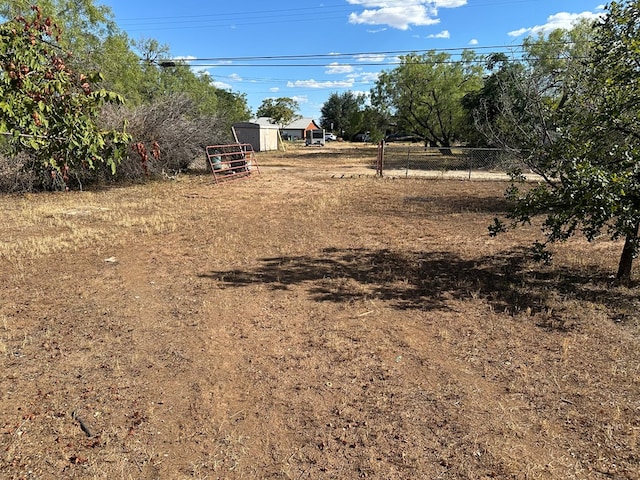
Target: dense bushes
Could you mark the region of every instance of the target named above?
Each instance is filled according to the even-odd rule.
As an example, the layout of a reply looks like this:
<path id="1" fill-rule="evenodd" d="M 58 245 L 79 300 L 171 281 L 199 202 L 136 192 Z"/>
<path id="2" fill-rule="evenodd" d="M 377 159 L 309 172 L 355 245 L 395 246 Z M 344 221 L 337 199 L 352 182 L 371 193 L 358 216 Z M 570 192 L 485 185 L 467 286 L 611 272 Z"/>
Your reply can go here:
<path id="1" fill-rule="evenodd" d="M 115 178 L 136 180 L 147 176 L 156 177 L 163 173 L 173 173 L 186 171 L 197 156 L 204 155 L 204 146 L 211 144 L 229 141 L 231 134 L 227 129 L 227 124 L 223 119 L 210 115 L 197 114 L 197 107 L 187 95 L 177 94 L 131 109 L 118 107 L 105 110 L 103 120 L 107 128 L 125 119 L 128 124 L 128 132 L 134 137 L 128 158 L 120 165 Z M 154 156 L 155 144 L 159 150 L 159 154 Z M 143 145 L 143 150 L 136 146 Z M 143 158 L 146 151 L 147 158 Z"/>
<path id="2" fill-rule="evenodd" d="M 204 155 L 204 146 L 211 144 L 229 142 L 231 135 L 224 120 L 210 115 L 199 115 L 193 102 L 187 95 L 178 94 L 158 99 L 150 104 L 131 108 L 120 105 L 105 105 L 98 120 L 100 127 L 108 130 L 121 125 L 124 120 L 133 139 L 128 152 L 118 166 L 115 175 L 106 165 L 96 165 L 94 170 L 87 168 L 81 161 L 67 173 L 67 178 L 64 182 L 58 173 L 41 169 L 35 160 L 24 154 L 16 156 L 0 155 L 0 192 L 20 192 L 66 188 L 83 189 L 90 185 L 118 182 L 133 182 L 160 177 L 164 174 L 172 175 L 186 171 L 197 157 Z"/>
<path id="3" fill-rule="evenodd" d="M 192 70 L 186 62 L 172 62 L 169 68 L 160 60 L 172 57 L 168 48 L 155 41 L 135 43 L 116 28 L 110 10 L 94 7 L 92 0 L 75 2 L 52 0 L 40 6 L 28 6 L 30 2 L 12 2 L 0 8 L 0 161 L 0 190 L 8 192 L 83 188 L 97 182 L 134 181 L 185 170 L 202 151 L 206 144 L 229 140 L 231 124 L 250 116 L 244 95 L 231 93 L 216 87 L 209 75 Z"/>

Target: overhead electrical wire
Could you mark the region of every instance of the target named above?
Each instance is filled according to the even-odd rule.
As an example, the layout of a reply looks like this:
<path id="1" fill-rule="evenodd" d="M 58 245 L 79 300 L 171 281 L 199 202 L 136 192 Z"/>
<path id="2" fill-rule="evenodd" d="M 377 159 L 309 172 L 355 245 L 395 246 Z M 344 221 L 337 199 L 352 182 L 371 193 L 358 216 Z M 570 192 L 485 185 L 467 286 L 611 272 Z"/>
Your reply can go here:
<path id="1" fill-rule="evenodd" d="M 160 66 L 212 67 L 296 67 L 305 68 L 316 67 L 329 68 L 333 67 L 386 66 L 400 65 L 404 62 L 399 57 L 414 54 L 419 56 L 430 52 L 451 54 L 448 58 L 438 59 L 430 59 L 429 62 L 435 64 L 484 64 L 488 58 L 485 54 L 469 60 L 451 58 L 462 55 L 466 51 L 475 52 L 479 50 L 490 51 L 488 55 L 501 53 L 506 55 L 510 61 L 522 61 L 526 50 L 524 43 L 515 45 L 504 45 L 482 46 L 473 48 L 465 47 L 415 50 L 373 51 L 365 52 L 317 54 L 281 55 L 255 56 L 168 58 L 159 61 Z M 568 46 L 572 42 L 558 42 L 557 45 Z M 420 57 L 416 63 L 424 63 L 424 59 Z M 376 57 L 380 57 L 380 61 L 373 61 Z"/>
<path id="2" fill-rule="evenodd" d="M 322 6 L 289 8 L 285 9 L 268 9 L 253 11 L 231 12 L 218 12 L 210 14 L 173 16 L 137 17 L 117 19 L 119 25 L 129 31 L 186 29 L 197 27 L 216 28 L 230 26 L 266 25 L 277 23 L 288 23 L 292 21 L 310 21 L 317 22 L 323 20 L 338 20 L 347 18 L 349 14 L 354 13 L 355 6 L 344 2 L 329 5 L 325 2 Z M 464 8 L 481 8 L 495 6 L 520 4 L 533 2 L 538 0 L 497 0 L 499 1 L 478 3 L 464 5 Z"/>
<path id="3" fill-rule="evenodd" d="M 506 45 L 480 46 L 473 48 L 463 47 L 438 48 L 415 50 L 370 51 L 366 52 L 338 53 L 316 54 L 280 55 L 258 56 L 220 57 L 203 57 L 197 59 L 204 61 L 228 61 L 241 60 L 245 61 L 252 60 L 269 60 L 273 59 L 277 60 L 294 59 L 325 58 L 354 57 L 398 55 L 402 54 L 419 53 L 426 53 L 431 51 L 440 52 L 459 52 L 475 50 L 502 49 L 510 47 L 524 48 L 522 43 L 517 45 Z"/>
<path id="4" fill-rule="evenodd" d="M 361 52 L 285 55 L 247 56 L 220 57 L 212 56 L 189 58 L 168 58 L 157 61 L 165 67 L 214 68 L 218 69 L 229 68 L 320 68 L 327 69 L 334 68 L 387 67 L 392 68 L 404 63 L 399 57 L 414 54 L 420 55 L 432 52 L 449 54 L 449 58 L 432 60 L 435 64 L 485 64 L 489 54 L 498 53 L 505 54 L 512 62 L 522 62 L 526 53 L 525 44 L 512 44 L 508 45 L 474 46 L 451 48 L 435 48 L 419 50 L 365 51 Z M 327 20 L 347 18 L 349 14 L 354 12 L 355 6 L 342 1 L 330 4 L 325 1 L 321 7 L 306 7 L 266 9 L 252 11 L 174 16 L 162 16 L 118 19 L 119 25 L 127 30 L 135 30 L 139 28 L 151 28 L 155 30 L 165 30 L 191 28 L 197 30 L 225 27 L 239 27 L 243 25 L 264 25 L 306 20 L 317 22 Z M 478 8 L 529 3 L 538 0 L 506 0 L 486 1 L 463 6 L 467 8 Z M 489 52 L 469 61 L 458 58 L 464 51 Z M 273 79 L 252 79 L 252 81 L 270 83 L 279 80 Z M 226 78 L 217 74 L 216 78 Z"/>
<path id="5" fill-rule="evenodd" d="M 397 58 L 389 58 L 413 53 L 442 52 L 449 53 L 454 57 L 461 55 L 463 51 L 489 51 L 506 54 L 512 61 L 521 61 L 525 52 L 523 44 L 513 45 L 474 46 L 417 50 L 377 51 L 363 52 L 287 55 L 220 57 L 211 56 L 194 58 L 168 58 L 161 61 L 166 66 L 182 66 L 211 68 L 215 67 L 244 68 L 250 67 L 291 68 L 331 68 L 337 65 L 342 67 L 395 66 L 403 63 Z M 324 13 L 331 14 L 338 13 L 343 20 L 358 7 L 343 0 L 331 3 L 325 0 L 321 6 L 286 8 L 265 8 L 260 10 L 237 12 L 218 12 L 210 14 L 124 18 L 117 20 L 118 24 L 128 30 L 135 29 L 139 26 L 148 26 L 156 30 L 176 28 L 188 28 L 202 24 L 203 27 L 238 26 L 238 20 L 256 20 L 265 26 L 272 18 L 277 22 L 290 22 L 297 18 L 317 21 L 321 20 L 318 15 Z M 464 5 L 464 8 L 481 8 L 528 3 L 538 0 L 486 0 L 482 2 Z M 469 62 L 450 58 L 435 63 L 485 63 L 486 59 L 481 56 Z"/>

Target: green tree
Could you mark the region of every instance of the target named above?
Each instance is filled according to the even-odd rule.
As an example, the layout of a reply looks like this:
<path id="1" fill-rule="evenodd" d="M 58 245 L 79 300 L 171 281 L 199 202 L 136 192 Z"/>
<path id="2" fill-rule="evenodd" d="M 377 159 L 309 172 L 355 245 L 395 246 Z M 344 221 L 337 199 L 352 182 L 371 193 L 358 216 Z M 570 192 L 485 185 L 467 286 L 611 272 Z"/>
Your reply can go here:
<path id="1" fill-rule="evenodd" d="M 567 81 L 577 68 L 582 68 L 579 59 L 587 58 L 592 34 L 592 25 L 585 22 L 570 30 L 554 30 L 548 37 L 540 36 L 525 39 L 523 60 L 513 60 L 503 53 L 489 55 L 486 68 L 492 73 L 485 78 L 481 89 L 467 94 L 462 101 L 471 124 L 490 146 L 519 150 L 527 154 L 526 161 L 535 170 L 541 156 L 539 149 L 551 143 L 558 126 L 557 114 L 571 93 Z M 478 144 L 482 139 L 475 139 Z"/>
<path id="2" fill-rule="evenodd" d="M 516 140 L 512 137 L 522 135 L 521 123 L 507 121 L 517 117 L 520 121 L 530 109 L 526 107 L 526 97 L 520 94 L 522 83 L 525 78 L 525 67 L 520 61 L 512 61 L 503 53 L 489 55 L 486 64 L 486 69 L 492 73 L 485 78 L 481 89 L 467 93 L 461 100 L 467 116 L 465 137 L 470 144 L 477 147 L 494 147 L 507 148 L 513 145 L 522 145 L 521 139 Z M 504 114 L 507 108 L 512 115 Z M 531 134 L 531 129 L 525 131 Z"/>
<path id="3" fill-rule="evenodd" d="M 230 127 L 233 122 L 250 119 L 250 110 L 247 104 L 245 95 L 226 91 L 216 87 L 211 76 L 205 72 L 194 72 L 185 61 L 167 61 L 159 60 L 152 63 L 145 62 L 145 71 L 147 83 L 145 90 L 146 95 L 151 99 L 173 94 L 184 93 L 189 96 L 197 107 L 198 114 L 224 118 Z"/>
<path id="4" fill-rule="evenodd" d="M 129 141 L 129 136 L 121 130 L 102 131 L 96 123 L 96 118 L 102 106 L 108 103 L 122 103 L 122 97 L 112 92 L 95 87 L 100 78 L 98 74 L 78 74 L 68 64 L 70 55 L 61 48 L 58 42 L 62 37 L 61 31 L 49 17 L 44 17 L 38 7 L 33 7 L 33 13 L 27 17 L 21 16 L 0 25 L 0 132 L 6 135 L 8 147 L 11 153 L 24 152 L 34 159 L 33 169 L 41 173 L 58 172 L 64 180 L 70 169 L 82 167 L 94 168 L 98 163 L 106 163 L 114 173 Z"/>
<path id="5" fill-rule="evenodd" d="M 622 282 L 630 282 L 633 258 L 638 254 L 638 231 L 640 222 L 640 88 L 637 69 L 640 64 L 640 1 L 611 2 L 603 20 L 593 26 L 591 43 L 581 45 L 581 55 L 567 61 L 563 77 L 553 76 L 558 82 L 553 84 L 554 96 L 540 96 L 541 103 L 553 97 L 552 108 L 540 109 L 545 124 L 553 128 L 548 135 L 548 140 L 536 148 L 535 171 L 543 175 L 544 182 L 533 188 L 523 188 L 515 182 L 507 193 L 515 204 L 508 217 L 514 226 L 530 222 L 535 215 L 544 215 L 543 227 L 546 237 L 545 243 L 535 244 L 541 258 L 550 259 L 545 247 L 549 242 L 562 241 L 577 233 L 582 233 L 590 241 L 605 232 L 611 239 L 625 239 L 616 276 Z M 495 234 L 507 227 L 497 218 L 490 231 Z"/>
<path id="6" fill-rule="evenodd" d="M 74 55 L 67 63 L 77 69 L 97 70 L 89 60 L 93 54 L 101 49 L 103 39 L 117 30 L 112 11 L 109 7 L 102 5 L 97 5 L 94 0 L 40 0 L 36 2 L 32 0 L 5 0 L 0 7 L 0 16 L 9 19 L 29 16 L 32 4 L 37 4 L 42 16 L 50 19 L 53 25 L 58 25 L 65 34 L 58 39 L 58 45 L 65 50 L 72 51 Z"/>
<path id="7" fill-rule="evenodd" d="M 473 52 L 466 50 L 458 61 L 453 61 L 448 53 L 431 51 L 421 55 L 413 53 L 400 58 L 401 64 L 393 70 L 384 72 L 380 75 L 372 92 L 372 105 L 379 109 L 382 115 L 395 118 L 399 129 L 405 130 L 422 137 L 431 144 L 448 147 L 456 140 L 462 140 L 466 118 L 462 100 L 465 95 L 480 88 L 482 84 L 482 68 Z"/>
<path id="8" fill-rule="evenodd" d="M 170 47 L 150 38 L 144 38 L 134 41 L 117 28 L 111 9 L 92 0 L 39 0 L 42 16 L 51 18 L 52 23 L 61 26 L 65 33 L 58 41 L 60 47 L 73 52 L 73 56 L 66 63 L 77 71 L 100 71 L 102 76 L 100 83 L 102 87 L 117 92 L 125 97 L 130 106 L 154 103 L 161 98 L 180 93 L 187 93 L 193 100 L 201 113 L 223 118 L 229 125 L 235 121 L 249 119 L 250 112 L 244 95 L 228 92 L 215 87 L 210 76 L 194 72 L 185 61 L 171 61 Z M 8 18 L 28 14 L 32 0 L 8 0 L 0 6 L 0 16 Z"/>
<path id="9" fill-rule="evenodd" d="M 127 105 L 134 106 L 140 105 L 149 98 L 145 93 L 145 89 L 148 85 L 145 78 L 145 72 L 138 56 L 132 48 L 132 42 L 125 33 L 116 32 L 106 37 L 102 42 L 100 48 L 94 50 L 88 58 L 85 67 L 95 71 L 100 71 L 103 77 L 101 84 L 104 88 L 117 92 L 127 99 Z"/>
<path id="10" fill-rule="evenodd" d="M 242 93 L 225 91 L 227 90 L 216 89 L 218 102 L 217 103 L 217 113 L 227 120 L 231 124 L 236 122 L 249 120 L 251 112 L 247 102 L 246 94 Z"/>
<path id="11" fill-rule="evenodd" d="M 42 15 L 51 19 L 52 24 L 59 26 L 64 32 L 64 36 L 60 37 L 57 43 L 60 48 L 73 52 L 73 56 L 66 63 L 77 71 L 100 71 L 102 78 L 99 85 L 123 95 L 131 105 L 137 105 L 144 101 L 149 101 L 149 95 L 145 96 L 145 89 L 148 85 L 142 63 L 135 49 L 136 44 L 125 33 L 120 31 L 115 23 L 111 9 L 103 5 L 97 5 L 94 0 L 39 0 L 38 4 Z M 0 8 L 0 16 L 11 18 L 28 15 L 32 0 L 7 0 Z"/>
<path id="12" fill-rule="evenodd" d="M 364 124 L 364 112 L 365 96 L 351 91 L 346 91 L 342 93 L 332 93 L 321 108 L 321 114 L 320 123 L 323 128 L 333 131 L 346 138 L 350 138 L 361 131 L 367 130 Z"/>
<path id="13" fill-rule="evenodd" d="M 291 98 L 287 97 L 281 97 L 276 99 L 265 99 L 257 110 L 256 115 L 259 117 L 268 117 L 272 119 L 274 123 L 283 126 L 290 124 L 294 120 L 301 117 L 297 113 L 299 106 L 298 102 Z"/>

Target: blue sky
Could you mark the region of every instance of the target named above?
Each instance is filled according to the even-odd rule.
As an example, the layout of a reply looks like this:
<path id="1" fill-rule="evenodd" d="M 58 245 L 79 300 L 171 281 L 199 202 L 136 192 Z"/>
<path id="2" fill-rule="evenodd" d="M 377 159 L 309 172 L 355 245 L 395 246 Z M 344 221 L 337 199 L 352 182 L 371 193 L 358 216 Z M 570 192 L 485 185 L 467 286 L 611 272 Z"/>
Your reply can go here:
<path id="1" fill-rule="evenodd" d="M 155 39 L 167 45 L 175 58 L 188 59 L 193 68 L 209 75 L 219 88 L 245 94 L 253 113 L 265 98 L 290 97 L 299 102 L 301 115 L 319 120 L 321 106 L 333 92 L 369 92 L 379 71 L 392 69 L 399 55 L 415 51 L 446 50 L 455 58 L 465 48 L 475 49 L 478 54 L 499 51 L 516 53 L 524 37 L 560 27 L 569 28 L 578 18 L 594 16 L 602 12 L 604 2 L 595 0 L 282 0 L 275 2 L 252 0 L 228 1 L 176 0 L 96 0 L 112 9 L 117 24 L 134 39 Z"/>

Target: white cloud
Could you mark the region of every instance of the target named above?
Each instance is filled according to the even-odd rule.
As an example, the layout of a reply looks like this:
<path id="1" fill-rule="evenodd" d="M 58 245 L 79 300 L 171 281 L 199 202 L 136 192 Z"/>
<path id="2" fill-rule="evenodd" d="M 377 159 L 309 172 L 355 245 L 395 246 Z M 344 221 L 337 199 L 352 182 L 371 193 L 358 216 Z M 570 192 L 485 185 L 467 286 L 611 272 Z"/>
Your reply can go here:
<path id="1" fill-rule="evenodd" d="M 346 77 L 354 84 L 367 85 L 375 83 L 380 76 L 380 72 L 362 72 L 358 73 L 352 73 Z"/>
<path id="2" fill-rule="evenodd" d="M 525 27 L 507 33 L 509 36 L 516 37 L 527 34 L 528 35 L 547 34 L 557 29 L 563 29 L 570 30 L 577 23 L 583 20 L 591 21 L 599 18 L 601 14 L 586 11 L 581 13 L 574 13 L 562 12 L 552 15 L 547 18 L 547 23 L 530 27 Z"/>
<path id="3" fill-rule="evenodd" d="M 428 35 L 427 39 L 428 38 L 437 38 L 446 39 L 450 38 L 450 32 L 447 30 L 445 30 L 441 32 L 440 33 Z"/>
<path id="4" fill-rule="evenodd" d="M 385 24 L 400 30 L 407 30 L 410 25 L 422 26 L 427 25 L 433 25 L 439 23 L 439 20 L 431 17 L 423 7 L 416 5 L 417 6 L 399 7 L 385 7 L 374 10 L 365 10 L 360 13 L 351 13 L 349 17 L 349 22 L 355 24 L 359 24 L 378 25 Z"/>
<path id="5" fill-rule="evenodd" d="M 172 59 L 178 61 L 183 61 L 187 62 L 193 60 L 194 60 L 198 57 L 192 56 L 177 56 Z"/>
<path id="6" fill-rule="evenodd" d="M 466 5 L 467 0 L 347 0 L 349 4 L 365 7 L 361 12 L 354 12 L 349 15 L 349 22 L 353 24 L 380 25 L 385 25 L 402 30 L 406 30 L 413 26 L 437 25 L 440 21 L 437 17 L 438 8 L 454 8 Z"/>
<path id="7" fill-rule="evenodd" d="M 384 61 L 385 61 L 386 57 L 384 54 L 364 54 L 360 55 L 356 55 L 355 60 L 359 62 L 376 63 L 380 63 Z"/>
<path id="8" fill-rule="evenodd" d="M 378 80 L 379 76 L 380 76 L 380 72 L 363 72 L 365 73 L 358 74 L 357 79 L 362 83 L 373 83 Z"/>
<path id="9" fill-rule="evenodd" d="M 216 81 L 212 84 L 217 88 L 223 90 L 232 90 L 232 86 L 226 83 L 218 81 Z"/>
<path id="10" fill-rule="evenodd" d="M 233 74 L 229 75 L 229 79 L 233 81 L 242 82 L 243 80 L 243 78 L 239 75 L 236 73 L 231 73 Z"/>
<path id="11" fill-rule="evenodd" d="M 230 60 L 218 60 L 220 61 L 215 61 L 211 63 L 207 62 L 209 65 L 209 68 L 216 68 L 219 66 L 226 66 L 233 65 L 234 62 Z"/>
<path id="12" fill-rule="evenodd" d="M 317 89 L 332 88 L 350 88 L 353 84 L 353 80 L 341 81 L 317 81 L 313 79 L 308 80 L 303 80 L 291 81 L 287 82 L 287 87 L 296 87 Z"/>
<path id="13" fill-rule="evenodd" d="M 268 90 L 273 93 L 277 93 L 280 89 L 279 87 L 272 87 Z"/>
<path id="14" fill-rule="evenodd" d="M 336 62 L 329 64 L 326 71 L 324 72 L 327 74 L 343 74 L 350 73 L 353 71 L 353 67 L 349 65 L 342 65 Z"/>
<path id="15" fill-rule="evenodd" d="M 375 7 L 398 6 L 406 6 L 415 4 L 420 5 L 428 5 L 434 8 L 454 8 L 466 5 L 468 0 L 385 0 L 347 0 L 348 4 L 361 5 L 365 7 Z"/>
<path id="16" fill-rule="evenodd" d="M 479 41 L 476 39 L 472 39 L 469 41 L 469 45 L 478 45 Z"/>
<path id="17" fill-rule="evenodd" d="M 190 65 L 191 71 L 197 75 L 203 75 L 207 76 L 211 74 L 208 70 L 209 67 L 205 67 L 196 65 L 194 66 L 189 64 L 192 61 L 197 60 L 197 57 L 193 56 L 176 56 L 170 60 L 177 63 L 186 65 Z"/>
<path id="18" fill-rule="evenodd" d="M 296 96 L 290 97 L 299 104 L 307 104 L 309 103 L 309 99 L 308 96 L 304 95 L 300 96 Z"/>

